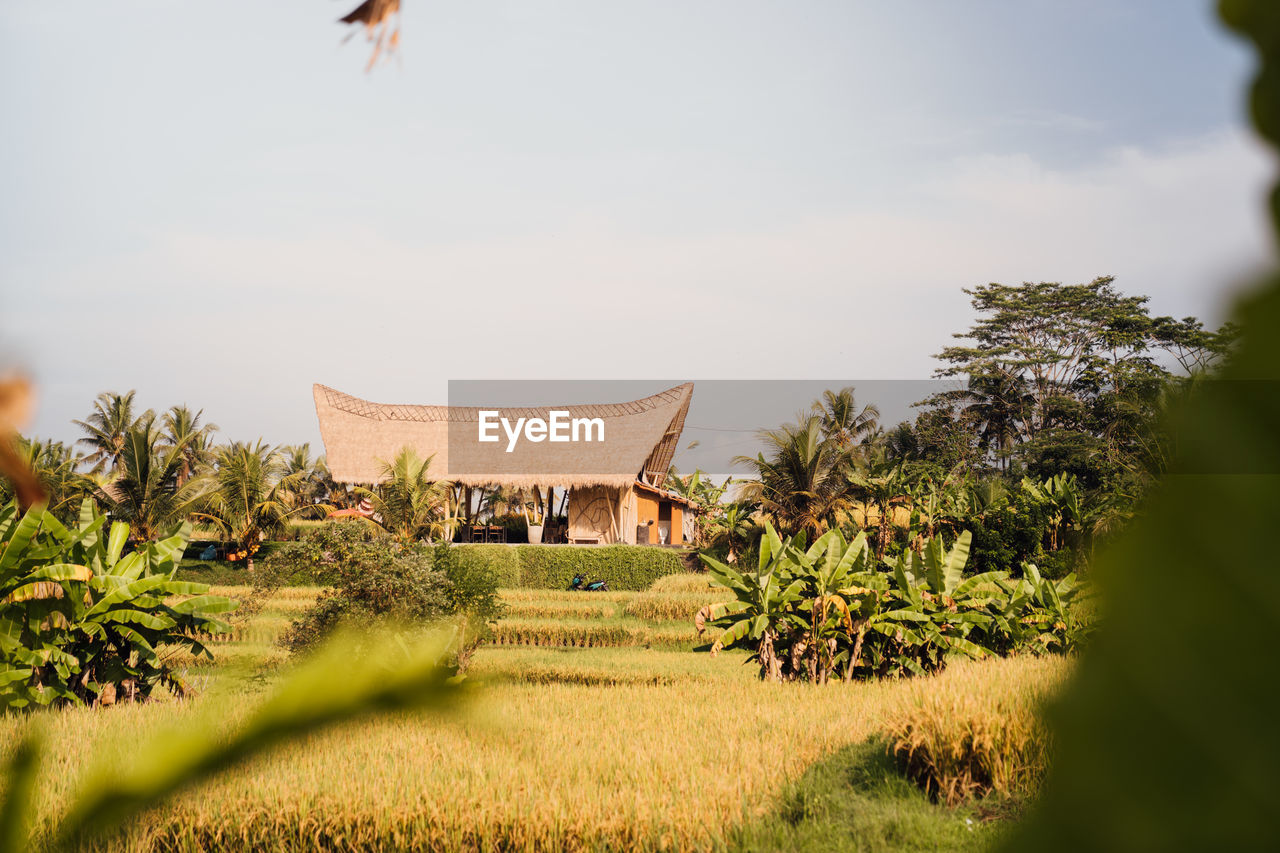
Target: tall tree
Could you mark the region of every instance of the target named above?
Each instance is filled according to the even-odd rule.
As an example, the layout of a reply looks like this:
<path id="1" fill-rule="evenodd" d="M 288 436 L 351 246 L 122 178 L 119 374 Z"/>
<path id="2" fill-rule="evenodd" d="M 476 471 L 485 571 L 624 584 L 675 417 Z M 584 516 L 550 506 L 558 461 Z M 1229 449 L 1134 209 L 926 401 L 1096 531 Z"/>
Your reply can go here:
<path id="1" fill-rule="evenodd" d="M 854 387 L 846 387 L 836 391 L 828 389 L 814 405 L 814 412 L 820 416 L 824 434 L 843 450 L 860 443 L 878 428 L 880 412 L 876 406 L 868 404 L 858 409 Z"/>
<path id="2" fill-rule="evenodd" d="M 293 511 L 286 498 L 289 490 L 297 484 L 298 475 L 284 475 L 284 465 L 278 453 L 259 439 L 254 445 L 235 441 L 219 453 L 211 491 L 205 503 L 204 515 L 220 526 L 237 549 L 234 553 L 245 559 L 248 570 L 254 570 L 253 557 L 263 540 L 269 535 L 282 529 Z"/>
<path id="3" fill-rule="evenodd" d="M 1148 297 L 1127 297 L 1114 290 L 1112 277 L 1100 277 L 1087 284 L 1069 285 L 1044 282 L 1013 286 L 993 283 L 965 290 L 980 318 L 969 330 L 955 337 L 974 341 L 972 346 L 949 346 L 936 356 L 949 365 L 934 372 L 939 376 L 1006 376 L 1025 380 L 1032 408 L 1024 422 L 1029 436 L 1048 426 L 1054 398 L 1073 394 L 1082 383 L 1098 384 L 1101 377 L 1110 377 L 1112 382 L 1136 359 L 1145 359 L 1151 325 L 1145 306 Z"/>
<path id="4" fill-rule="evenodd" d="M 98 496 L 107 506 L 111 516 L 130 525 L 132 534 L 139 540 L 150 541 L 159 538 L 197 509 L 202 497 L 203 482 L 192 479 L 179 482 L 184 463 L 184 445 L 165 446 L 156 427 L 154 413 L 148 412 L 124 434 L 114 480 L 98 490 Z"/>
<path id="5" fill-rule="evenodd" d="M 218 430 L 217 424 L 200 423 L 204 410 L 193 412 L 184 404 L 174 406 L 163 415 L 162 445 L 171 448 L 182 448 L 183 465 L 179 477 L 180 485 L 211 466 L 214 458 L 212 447 L 212 434 Z"/>
<path id="6" fill-rule="evenodd" d="M 775 519 L 779 530 L 791 534 L 803 530 L 820 533 L 830 528 L 847 507 L 850 497 L 848 475 L 852 467 L 851 454 L 826 435 L 821 415 L 807 414 L 800 417 L 796 423 L 759 434 L 769 449 L 755 457 L 737 456 L 734 461 L 754 469 L 757 479 L 742 481 L 740 488 L 743 499 L 758 503 L 762 510 Z"/>
<path id="7" fill-rule="evenodd" d="M 452 531 L 448 508 L 451 486 L 447 483 L 432 481 L 429 470 L 432 458 L 422 459 L 409 447 L 404 447 L 392 461 L 382 461 L 382 482 L 373 489 L 361 489 L 362 494 L 368 497 L 382 526 L 402 541 L 411 542 L 424 536 L 428 538 L 451 538 Z"/>
<path id="8" fill-rule="evenodd" d="M 1006 469 L 1015 446 L 1025 429 L 1034 401 L 1021 378 L 1006 372 L 970 375 L 967 388 L 954 397 L 963 407 L 963 412 L 976 429 L 981 448 L 985 451 L 994 451 L 997 461 Z"/>
<path id="9" fill-rule="evenodd" d="M 1215 332 L 1204 329 L 1202 322 L 1191 316 L 1176 320 L 1170 317 L 1161 317 L 1154 320 L 1152 326 L 1153 345 L 1171 355 L 1189 376 L 1201 374 L 1220 363 L 1233 349 L 1240 335 L 1240 329 L 1235 323 L 1228 322 Z"/>
<path id="10" fill-rule="evenodd" d="M 89 451 L 84 460 L 91 465 L 90 473 L 113 473 L 124 449 L 126 435 L 142 420 L 155 415 L 149 410 L 135 417 L 134 406 L 135 389 L 122 395 L 111 392 L 100 393 L 94 402 L 94 411 L 83 421 L 78 420 L 72 421 L 87 434 L 76 443 L 86 446 Z"/>

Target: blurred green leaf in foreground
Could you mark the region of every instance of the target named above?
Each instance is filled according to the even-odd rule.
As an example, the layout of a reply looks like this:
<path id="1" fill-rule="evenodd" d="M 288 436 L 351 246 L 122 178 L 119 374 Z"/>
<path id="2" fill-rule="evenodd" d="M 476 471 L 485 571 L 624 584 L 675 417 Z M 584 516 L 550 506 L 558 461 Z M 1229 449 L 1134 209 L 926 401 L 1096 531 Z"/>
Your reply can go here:
<path id="1" fill-rule="evenodd" d="M 156 735 L 131 753 L 128 767 L 99 767 L 72 803 L 54 837 L 39 841 L 55 849 L 67 849 L 88 838 L 107 834 L 123 826 L 126 821 L 177 792 L 260 753 L 279 742 L 308 734 L 323 727 L 378 713 L 402 710 L 444 710 L 455 706 L 463 686 L 449 663 L 456 638 L 448 631 L 425 636 L 420 633 L 388 633 L 372 644 L 367 636 L 338 635 L 279 684 L 260 705 L 229 732 L 225 723 L 227 707 L 212 698 L 196 718 Z M 8 781 L 0 807 L 0 850 L 15 853 L 28 847 L 28 800 L 40 762 L 42 744 L 37 717 L 32 728 L 11 755 L 6 770 Z"/>
<path id="2" fill-rule="evenodd" d="M 1238 353 L 1215 380 L 1206 382 L 1176 416 L 1180 456 L 1141 519 L 1102 557 L 1096 570 L 1106 608 L 1104 625 L 1084 658 L 1072 687 L 1053 710 L 1057 749 L 1040 805 L 1010 845 L 1017 850 L 1280 850 L 1280 727 L 1277 722 L 1280 694 L 1276 662 L 1280 640 L 1280 564 L 1275 539 L 1280 503 L 1280 275 L 1273 274 L 1236 311 L 1244 335 Z M 1273 146 L 1280 142 L 1280 4 L 1274 0 L 1221 0 L 1218 11 L 1227 25 L 1257 46 L 1261 63 L 1249 97 L 1254 125 Z M 1280 192 L 1271 194 L 1273 225 L 1280 229 Z"/>

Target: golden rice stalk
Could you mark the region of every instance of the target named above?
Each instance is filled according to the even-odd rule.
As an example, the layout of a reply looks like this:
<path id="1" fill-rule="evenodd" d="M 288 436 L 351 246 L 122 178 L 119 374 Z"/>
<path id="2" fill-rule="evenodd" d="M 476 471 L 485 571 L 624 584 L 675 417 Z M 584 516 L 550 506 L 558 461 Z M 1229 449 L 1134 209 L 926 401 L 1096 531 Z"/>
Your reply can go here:
<path id="1" fill-rule="evenodd" d="M 993 793 L 1021 799 L 1033 797 L 1048 767 L 1050 736 L 1042 714 L 1042 703 L 1060 688 L 1070 670 L 1070 662 L 1060 658 L 1025 657 L 981 663 L 967 662 L 954 665 L 940 676 L 913 681 L 884 719 L 890 750 L 908 776 L 936 799 L 950 806 Z"/>

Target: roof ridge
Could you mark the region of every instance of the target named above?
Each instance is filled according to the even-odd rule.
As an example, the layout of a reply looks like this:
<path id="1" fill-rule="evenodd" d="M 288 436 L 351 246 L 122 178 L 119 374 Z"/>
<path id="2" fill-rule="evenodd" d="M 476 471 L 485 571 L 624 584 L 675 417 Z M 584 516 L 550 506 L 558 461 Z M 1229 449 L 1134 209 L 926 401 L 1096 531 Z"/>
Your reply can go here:
<path id="1" fill-rule="evenodd" d="M 478 412 L 485 407 L 378 403 L 362 399 L 320 383 L 314 383 L 314 389 L 323 393 L 327 404 L 344 412 L 379 421 L 446 422 L 475 422 L 479 420 Z M 595 404 L 556 404 L 534 407 L 512 407 L 494 406 L 493 408 L 518 416 L 537 416 L 549 409 L 568 410 L 571 415 L 591 417 L 623 417 L 649 411 L 666 405 L 683 403 L 691 394 L 693 383 L 687 382 L 640 399 L 621 403 Z"/>

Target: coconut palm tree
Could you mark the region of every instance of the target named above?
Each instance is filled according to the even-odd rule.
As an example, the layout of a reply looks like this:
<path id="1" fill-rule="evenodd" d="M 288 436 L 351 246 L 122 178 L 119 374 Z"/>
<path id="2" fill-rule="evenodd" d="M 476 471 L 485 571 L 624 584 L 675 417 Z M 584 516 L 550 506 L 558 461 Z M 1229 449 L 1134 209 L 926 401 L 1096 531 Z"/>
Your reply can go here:
<path id="1" fill-rule="evenodd" d="M 13 443 L 16 456 L 33 475 L 44 491 L 47 509 L 63 521 L 71 521 L 76 514 L 82 498 L 93 491 L 94 484 L 75 470 L 81 460 L 73 454 L 72 448 L 61 442 L 27 438 L 16 436 Z M 0 504 L 6 503 L 14 497 L 15 489 L 7 479 L 0 478 Z"/>
<path id="2" fill-rule="evenodd" d="M 357 489 L 372 502 L 375 515 L 381 526 L 403 541 L 412 542 L 424 536 L 428 538 L 450 538 L 453 519 L 449 518 L 448 507 L 451 488 L 448 483 L 431 481 L 429 469 L 433 456 L 422 460 L 412 448 L 405 446 L 391 462 L 382 461 L 381 483 L 373 489 Z"/>
<path id="3" fill-rule="evenodd" d="M 280 449 L 283 466 L 283 476 L 289 479 L 294 484 L 287 497 L 287 501 L 293 510 L 317 512 L 317 508 L 325 507 L 330 491 L 337 491 L 337 486 L 330 487 L 331 478 L 323 456 L 312 459 L 309 443 L 299 445 L 285 446 Z"/>
<path id="4" fill-rule="evenodd" d="M 285 475 L 283 462 L 276 451 L 259 439 L 255 444 L 235 442 L 220 451 L 210 493 L 206 499 L 203 515 L 221 528 L 234 545 L 233 559 L 244 559 L 250 572 L 254 568 L 253 557 L 266 537 L 281 530 L 295 510 L 289 506 L 287 495 L 298 485 L 299 474 Z"/>
<path id="5" fill-rule="evenodd" d="M 919 438 L 909 422 L 902 421 L 884 434 L 882 440 L 876 444 L 873 450 L 881 454 L 884 459 L 891 461 L 902 461 L 919 458 L 922 454 Z"/>
<path id="6" fill-rule="evenodd" d="M 484 505 L 483 509 L 487 510 L 491 518 L 519 514 L 524 508 L 527 502 L 522 490 L 503 487 L 497 487 L 484 496 Z"/>
<path id="7" fill-rule="evenodd" d="M 760 438 L 768 447 L 768 458 L 763 452 L 754 458 L 739 456 L 733 462 L 753 468 L 758 479 L 742 481 L 740 495 L 745 500 L 757 503 L 763 511 L 774 518 L 779 529 L 789 535 L 805 530 L 819 534 L 829 528 L 847 507 L 851 496 L 848 476 L 853 468 L 850 449 L 842 448 L 825 432 L 822 415 L 802 414 L 796 423 L 760 433 Z"/>
<path id="8" fill-rule="evenodd" d="M 957 395 L 965 414 L 976 426 L 981 447 L 985 450 L 994 450 L 1001 467 L 1006 469 L 1015 444 L 1024 433 L 1028 417 L 1034 405 L 1034 398 L 1026 389 L 1024 380 L 1019 376 L 1003 371 L 970 376 L 967 389 Z"/>
<path id="9" fill-rule="evenodd" d="M 880 413 L 877 407 L 869 404 L 859 409 L 856 402 L 855 389 L 851 386 L 836 391 L 825 390 L 821 399 L 814 402 L 814 413 L 820 416 L 824 433 L 843 451 L 861 442 L 877 430 Z"/>
<path id="10" fill-rule="evenodd" d="M 90 473 L 113 473 L 123 452 L 127 434 L 142 420 L 155 415 L 149 410 L 136 417 L 133 412 L 135 389 L 122 395 L 111 392 L 100 393 L 94 403 L 94 411 L 83 421 L 72 421 L 87 434 L 76 443 L 89 447 L 89 452 L 83 460 L 91 465 Z"/>
<path id="11" fill-rule="evenodd" d="M 199 423 L 204 410 L 193 412 L 185 404 L 174 406 L 163 416 L 162 445 L 169 447 L 182 447 L 183 466 L 179 479 L 181 484 L 209 468 L 213 464 L 212 433 L 218 431 L 217 424 Z"/>
<path id="12" fill-rule="evenodd" d="M 148 412 L 125 433 L 115 469 L 116 475 L 107 485 L 97 490 L 97 497 L 106 505 L 111 516 L 130 525 L 131 535 L 141 541 L 153 541 L 184 521 L 201 503 L 204 484 L 199 478 L 180 481 L 185 464 L 184 445 L 166 446 L 155 423 L 155 414 Z"/>

